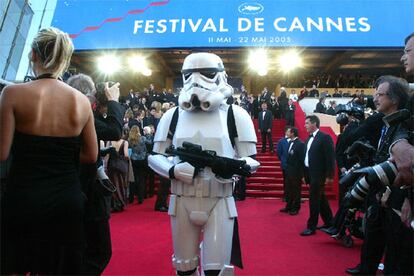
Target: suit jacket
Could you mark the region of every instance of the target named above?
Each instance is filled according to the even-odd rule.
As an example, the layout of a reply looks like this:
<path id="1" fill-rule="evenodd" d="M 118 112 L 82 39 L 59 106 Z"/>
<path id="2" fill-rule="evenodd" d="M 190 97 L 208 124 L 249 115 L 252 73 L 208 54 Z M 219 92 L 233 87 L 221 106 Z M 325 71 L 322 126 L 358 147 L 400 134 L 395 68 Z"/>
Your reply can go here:
<path id="1" fill-rule="evenodd" d="M 298 138 L 291 143 L 293 143 L 291 148 L 288 152 L 286 160 L 286 171 L 288 176 L 297 176 L 298 178 L 302 178 L 303 176 L 304 168 L 305 148 L 305 144 Z"/>
<path id="2" fill-rule="evenodd" d="M 333 142 L 332 138 L 327 134 L 324 133 L 319 130 L 314 138 L 308 153 L 309 172 L 309 176 L 313 179 L 320 179 L 328 177 L 333 178 L 334 174 L 335 166 L 335 158 Z M 309 137 L 306 141 L 305 150 L 305 155 L 306 153 L 307 145 L 309 141 Z"/>
<path id="3" fill-rule="evenodd" d="M 322 103 L 318 102 L 316 106 L 315 112 L 320 113 L 326 113 L 327 108 L 326 110 L 326 108 Z"/>
<path id="4" fill-rule="evenodd" d="M 260 96 L 260 102 L 265 102 L 269 103 L 270 102 L 272 93 L 268 91 L 264 93 Z"/>
<path id="5" fill-rule="evenodd" d="M 269 129 L 272 129 L 273 116 L 271 111 L 267 110 L 265 111 L 261 111 L 258 116 L 258 118 L 259 128 L 261 132 L 265 132 Z M 263 112 L 266 112 L 264 118 L 263 120 Z"/>
<path id="6" fill-rule="evenodd" d="M 285 170 L 286 168 L 286 163 L 288 151 L 289 144 L 287 138 L 281 138 L 277 144 L 277 155 L 282 165 L 282 169 Z"/>

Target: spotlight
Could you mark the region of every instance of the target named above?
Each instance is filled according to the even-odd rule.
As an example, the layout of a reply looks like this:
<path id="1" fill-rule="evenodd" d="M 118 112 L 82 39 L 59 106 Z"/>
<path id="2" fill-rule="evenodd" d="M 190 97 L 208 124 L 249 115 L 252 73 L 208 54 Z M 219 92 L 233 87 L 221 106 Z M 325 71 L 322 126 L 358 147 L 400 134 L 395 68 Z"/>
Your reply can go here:
<path id="1" fill-rule="evenodd" d="M 148 68 L 144 68 L 146 69 L 143 69 L 141 73 L 145 76 L 151 76 L 152 74 L 152 70 Z"/>
<path id="2" fill-rule="evenodd" d="M 107 75 L 110 75 L 114 73 L 120 69 L 121 67 L 120 61 L 116 56 L 112 55 L 105 55 L 103 56 L 102 56 L 97 59 L 97 63 L 98 69 Z"/>
<path id="3" fill-rule="evenodd" d="M 268 65 L 268 61 L 267 52 L 265 49 L 258 49 L 258 50 L 251 52 L 250 52 L 248 60 L 249 63 L 249 67 L 253 70 L 258 72 L 258 74 L 262 76 L 267 74 Z"/>
<path id="4" fill-rule="evenodd" d="M 263 76 L 267 75 L 268 71 L 266 68 L 262 68 L 264 69 L 260 69 L 259 68 L 258 73 L 259 76 Z"/>
<path id="5" fill-rule="evenodd" d="M 147 64 L 146 60 L 143 56 L 135 55 L 128 58 L 128 62 L 130 69 L 134 71 L 135 72 L 141 72 L 145 69 L 147 68 Z"/>
<path id="6" fill-rule="evenodd" d="M 294 69 L 302 66 L 302 61 L 299 55 L 296 51 L 292 50 L 291 50 L 280 56 L 278 62 L 281 70 L 285 72 L 288 72 Z"/>

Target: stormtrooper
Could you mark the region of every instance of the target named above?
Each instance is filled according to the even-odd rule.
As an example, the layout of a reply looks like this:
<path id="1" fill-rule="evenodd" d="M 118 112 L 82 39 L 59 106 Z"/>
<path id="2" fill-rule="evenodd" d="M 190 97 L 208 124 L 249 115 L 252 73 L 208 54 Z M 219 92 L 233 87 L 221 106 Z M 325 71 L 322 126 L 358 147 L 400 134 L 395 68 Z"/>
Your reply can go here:
<path id="1" fill-rule="evenodd" d="M 199 169 L 188 162 L 183 162 L 178 156 L 167 156 L 166 153 L 171 146 L 178 147 L 182 146 L 184 141 L 199 145 L 205 150 L 214 151 L 218 156 L 245 161 L 250 172 L 255 172 L 260 164 L 254 159 L 257 139 L 251 119 L 247 112 L 239 106 L 226 104 L 226 99 L 233 94 L 233 88 L 227 84 L 227 76 L 221 58 L 213 53 L 194 53 L 185 58 L 182 69 L 183 88 L 179 96 L 179 106 L 166 112 L 160 120 L 154 139 L 154 145 L 153 154 L 148 157 L 149 166 L 162 177 L 171 178 L 171 194 L 168 213 L 171 219 L 174 254 L 171 259 L 178 275 L 199 275 L 198 266 L 202 266 L 201 275 L 234 275 L 234 268 L 230 264 L 234 223 L 237 213 L 235 202 L 232 196 L 234 179 L 226 166 L 215 165 Z M 222 177 L 218 175 L 226 175 L 230 177 Z"/>

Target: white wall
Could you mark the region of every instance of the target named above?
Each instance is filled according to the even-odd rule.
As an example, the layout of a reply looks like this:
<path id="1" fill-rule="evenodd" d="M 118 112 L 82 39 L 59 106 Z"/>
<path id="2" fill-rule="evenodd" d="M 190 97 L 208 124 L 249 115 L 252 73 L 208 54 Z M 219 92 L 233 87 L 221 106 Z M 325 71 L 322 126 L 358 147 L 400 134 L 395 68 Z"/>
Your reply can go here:
<path id="1" fill-rule="evenodd" d="M 318 98 L 305 98 L 301 100 L 300 99 L 299 103 L 302 109 L 306 115 L 308 115 L 313 114 L 317 104 L 319 100 Z M 336 98 L 327 97 L 325 100 L 325 103 L 328 109 L 329 105 L 329 101 L 331 101 L 335 100 L 337 104 L 345 104 L 352 100 L 352 97 Z"/>

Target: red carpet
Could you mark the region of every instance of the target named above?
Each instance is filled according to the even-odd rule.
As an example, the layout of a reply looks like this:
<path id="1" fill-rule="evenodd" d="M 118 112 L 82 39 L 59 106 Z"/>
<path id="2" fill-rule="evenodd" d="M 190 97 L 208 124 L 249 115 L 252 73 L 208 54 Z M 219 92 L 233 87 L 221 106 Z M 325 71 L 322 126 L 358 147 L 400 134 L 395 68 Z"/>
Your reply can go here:
<path id="1" fill-rule="evenodd" d="M 308 202 L 302 203 L 302 208 L 298 216 L 292 216 L 279 212 L 280 208 L 284 207 L 284 203 L 279 199 L 255 199 L 249 198 L 244 201 L 237 203 L 239 218 L 240 235 L 244 266 L 243 270 L 236 268 L 236 275 L 345 275 L 344 269 L 358 264 L 361 241 L 355 239 L 355 244 L 353 248 L 346 248 L 323 232 L 317 231 L 316 235 L 308 237 L 302 237 L 298 235 L 305 227 L 308 214 Z M 113 257 L 104 274 L 109 275 L 175 275 L 171 265 L 172 245 L 170 234 L 169 217 L 167 213 L 153 212 L 154 198 L 147 200 L 141 205 L 134 204 L 121 213 L 114 213 L 111 219 L 111 225 L 113 249 Z M 336 210 L 336 202 L 331 202 L 331 207 Z"/>

